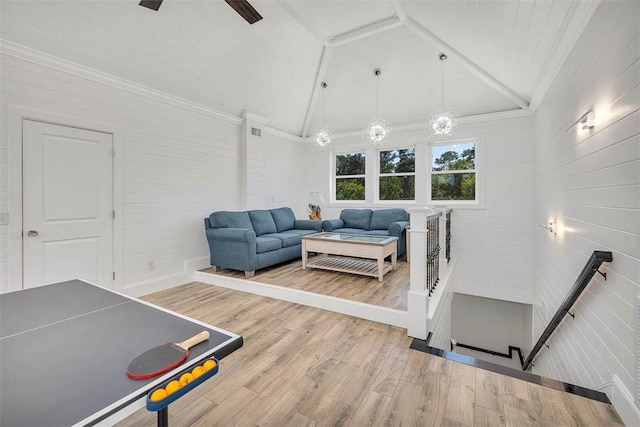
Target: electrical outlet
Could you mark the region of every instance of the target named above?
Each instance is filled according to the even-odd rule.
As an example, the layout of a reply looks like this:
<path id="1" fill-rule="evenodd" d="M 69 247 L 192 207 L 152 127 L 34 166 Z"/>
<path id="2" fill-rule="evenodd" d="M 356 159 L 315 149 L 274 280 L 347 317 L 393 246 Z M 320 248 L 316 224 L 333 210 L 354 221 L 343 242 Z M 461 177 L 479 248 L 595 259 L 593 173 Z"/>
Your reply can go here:
<path id="1" fill-rule="evenodd" d="M 155 270 L 155 261 L 149 261 L 148 264 L 148 270 Z"/>
<path id="2" fill-rule="evenodd" d="M 8 225 L 9 221 L 9 213 L 7 212 L 0 212 L 0 225 Z"/>

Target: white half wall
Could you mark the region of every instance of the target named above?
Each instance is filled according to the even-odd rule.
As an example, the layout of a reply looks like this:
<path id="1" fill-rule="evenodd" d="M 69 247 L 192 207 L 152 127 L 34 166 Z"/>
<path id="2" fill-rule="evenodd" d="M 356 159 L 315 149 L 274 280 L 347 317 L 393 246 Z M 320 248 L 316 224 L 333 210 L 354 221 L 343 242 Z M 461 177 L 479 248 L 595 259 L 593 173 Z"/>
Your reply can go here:
<path id="1" fill-rule="evenodd" d="M 432 334 L 429 346 L 448 351 L 450 351 L 450 346 L 452 335 L 452 302 L 454 295 L 454 289 L 455 278 L 459 271 L 456 265 L 456 260 L 452 259 L 446 268 L 447 272 L 447 276 L 441 277 L 441 281 L 435 291 L 429 302 L 429 330 Z M 441 266 L 441 274 L 445 270 Z"/>
<path id="2" fill-rule="evenodd" d="M 539 337 L 594 250 L 613 252 L 613 262 L 602 266 L 600 271 L 607 272 L 607 280 L 597 274 L 572 310 L 576 318 L 567 317 L 548 342 L 550 349 L 544 349 L 535 361 L 535 373 L 593 389 L 616 378 L 634 396 L 638 380 L 635 373 L 635 297 L 640 291 L 640 110 L 640 2 L 634 1 L 601 3 L 552 85 L 534 117 L 536 202 L 535 221 L 541 224 L 556 220 L 558 229 L 556 236 L 541 227 L 535 226 L 535 272 L 534 339 Z M 583 130 L 579 124 L 569 129 L 575 121 L 590 109 L 595 110 L 595 128 Z M 637 425 L 640 421 L 636 418 L 630 425 Z"/>

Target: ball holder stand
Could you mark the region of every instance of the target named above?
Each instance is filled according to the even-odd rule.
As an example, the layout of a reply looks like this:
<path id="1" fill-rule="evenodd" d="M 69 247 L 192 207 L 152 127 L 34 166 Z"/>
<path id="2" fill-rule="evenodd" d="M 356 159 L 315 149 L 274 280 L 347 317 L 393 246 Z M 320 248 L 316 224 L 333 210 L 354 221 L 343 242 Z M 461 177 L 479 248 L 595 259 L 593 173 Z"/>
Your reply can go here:
<path id="1" fill-rule="evenodd" d="M 186 369 L 168 379 L 160 385 L 156 387 L 147 394 L 146 407 L 148 411 L 157 412 L 157 427 L 168 427 L 169 423 L 168 416 L 168 405 L 186 394 L 210 378 L 218 373 L 219 367 L 219 361 L 215 358 L 204 359 L 198 366 L 202 366 L 207 360 L 211 360 L 215 362 L 215 367 L 205 372 L 200 376 L 187 384 L 183 386 L 163 399 L 155 401 L 151 401 L 150 397 L 154 391 L 165 388 L 169 382 L 179 379 L 184 373 L 191 372 L 192 368 Z"/>

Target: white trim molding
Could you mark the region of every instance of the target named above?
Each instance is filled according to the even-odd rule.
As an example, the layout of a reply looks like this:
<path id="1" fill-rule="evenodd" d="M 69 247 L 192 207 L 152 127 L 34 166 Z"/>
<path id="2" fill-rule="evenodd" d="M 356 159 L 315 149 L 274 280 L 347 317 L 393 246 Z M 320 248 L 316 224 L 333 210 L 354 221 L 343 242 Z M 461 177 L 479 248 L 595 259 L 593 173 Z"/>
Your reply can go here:
<path id="1" fill-rule="evenodd" d="M 407 312 L 400 310 L 368 304 L 360 302 L 300 290 L 248 280 L 212 274 L 200 271 L 196 271 L 194 279 L 199 282 L 234 290 L 250 293 L 317 308 L 403 328 L 407 328 Z"/>
<path id="2" fill-rule="evenodd" d="M 22 184 L 22 143 L 23 121 L 30 120 L 96 131 L 111 134 L 115 155 L 113 161 L 113 208 L 116 213 L 113 224 L 113 265 L 115 276 L 113 283 L 113 289 L 121 289 L 123 266 L 123 208 L 122 179 L 123 175 L 122 144 L 122 131 L 120 126 L 116 124 L 82 119 L 24 107 L 8 105 L 8 189 L 9 193 L 8 208 L 10 215 L 14 220 L 10 221 L 8 229 L 8 269 L 9 291 L 19 290 L 23 288 L 22 217 L 23 219 L 22 197 L 23 191 Z"/>
<path id="3" fill-rule="evenodd" d="M 82 78 L 132 93 L 141 96 L 191 111 L 208 115 L 236 125 L 242 125 L 243 117 L 237 116 L 173 95 L 99 71 L 68 60 L 63 59 L 4 39 L 0 39 L 0 53 L 37 64 Z M 265 127 L 265 132 L 300 143 L 301 138 L 297 135 L 271 127 Z"/>
<path id="4" fill-rule="evenodd" d="M 611 382 L 608 382 L 596 388 L 597 391 L 604 392 L 609 398 L 616 411 L 626 426 L 640 426 L 640 410 L 636 407 L 632 393 L 628 390 L 617 375 L 614 375 Z"/>
<path id="5" fill-rule="evenodd" d="M 123 286 L 123 292 L 131 296 L 138 297 L 179 286 L 194 281 L 194 276 L 198 270 L 210 267 L 209 255 L 204 257 L 200 257 L 185 261 L 183 265 L 183 271 L 168 275 L 140 282 L 133 283 Z"/>
<path id="6" fill-rule="evenodd" d="M 120 78 L 104 72 L 33 49 L 4 39 L 0 39 L 1 53 L 41 65 L 122 90 L 148 98 L 192 111 L 211 115 L 225 121 L 239 125 L 242 121 L 241 117 L 219 111 L 209 107 L 154 89 Z"/>

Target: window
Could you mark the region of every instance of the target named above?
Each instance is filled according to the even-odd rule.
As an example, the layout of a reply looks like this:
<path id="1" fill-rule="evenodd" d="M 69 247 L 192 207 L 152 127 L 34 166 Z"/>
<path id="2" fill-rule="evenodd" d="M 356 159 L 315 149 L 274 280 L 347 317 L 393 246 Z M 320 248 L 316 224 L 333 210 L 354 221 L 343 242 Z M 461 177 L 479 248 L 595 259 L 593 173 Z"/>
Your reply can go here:
<path id="1" fill-rule="evenodd" d="M 340 201 L 345 200 L 365 201 L 365 153 L 363 152 L 353 153 L 335 154 L 335 190 L 336 200 Z"/>
<path id="2" fill-rule="evenodd" d="M 408 148 L 406 149 L 398 149 L 383 151 L 379 151 L 379 175 L 378 179 L 379 189 L 379 201 L 404 200 L 415 200 L 415 148 Z"/>
<path id="3" fill-rule="evenodd" d="M 431 146 L 431 175 L 430 198 L 432 202 L 454 201 L 467 202 L 477 202 L 476 157 L 476 141 L 469 142 L 440 144 Z"/>

